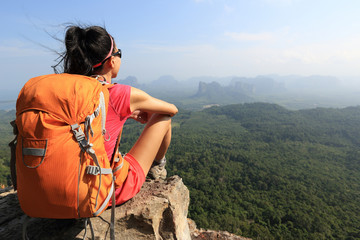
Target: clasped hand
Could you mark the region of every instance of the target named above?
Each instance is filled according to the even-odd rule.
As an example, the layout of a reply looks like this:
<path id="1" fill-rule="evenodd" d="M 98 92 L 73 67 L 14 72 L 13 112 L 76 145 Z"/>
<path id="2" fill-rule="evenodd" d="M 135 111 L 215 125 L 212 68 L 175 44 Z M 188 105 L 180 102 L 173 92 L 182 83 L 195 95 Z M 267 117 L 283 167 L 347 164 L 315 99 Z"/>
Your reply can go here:
<path id="1" fill-rule="evenodd" d="M 143 124 L 147 123 L 151 116 L 151 113 L 146 112 L 139 110 L 135 110 L 135 112 L 134 110 L 130 116 L 130 118 L 131 118 Z"/>

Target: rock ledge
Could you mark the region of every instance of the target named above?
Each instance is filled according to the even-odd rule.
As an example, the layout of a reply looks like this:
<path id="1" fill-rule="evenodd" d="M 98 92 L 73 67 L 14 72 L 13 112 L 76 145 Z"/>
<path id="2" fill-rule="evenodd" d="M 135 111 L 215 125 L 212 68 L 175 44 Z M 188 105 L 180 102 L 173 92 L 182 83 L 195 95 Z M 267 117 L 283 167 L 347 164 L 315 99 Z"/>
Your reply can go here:
<path id="1" fill-rule="evenodd" d="M 141 190 L 135 197 L 122 205 L 116 208 L 115 233 L 117 239 L 132 240 L 171 240 L 175 239 L 180 240 L 216 239 L 223 240 L 245 240 L 248 238 L 244 238 L 225 232 L 218 232 L 209 230 L 197 229 L 195 222 L 187 218 L 189 202 L 189 192 L 187 188 L 183 183 L 181 178 L 177 176 L 173 176 L 163 181 L 146 181 Z M 90 228 L 84 229 L 84 220 L 68 219 L 62 220 L 31 218 L 28 227 L 28 235 L 30 239 L 51 240 L 73 239 L 78 240 L 83 239 L 85 233 L 87 239 L 91 239 Z M 25 216 L 18 204 L 17 194 L 10 188 L 0 190 L 0 233 L 1 239 L 6 240 L 22 239 L 22 220 Z M 91 219 L 94 231 L 95 239 L 109 239 L 109 225 L 111 210 L 107 209 L 100 217 L 96 217 Z"/>

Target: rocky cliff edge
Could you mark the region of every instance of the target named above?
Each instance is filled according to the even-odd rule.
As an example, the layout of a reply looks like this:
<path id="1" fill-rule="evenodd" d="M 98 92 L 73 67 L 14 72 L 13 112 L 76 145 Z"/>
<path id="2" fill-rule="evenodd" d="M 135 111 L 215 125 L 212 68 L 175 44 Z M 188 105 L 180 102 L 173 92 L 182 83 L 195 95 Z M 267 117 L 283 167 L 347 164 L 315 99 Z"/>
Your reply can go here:
<path id="1" fill-rule="evenodd" d="M 183 183 L 181 178 L 177 176 L 173 176 L 163 181 L 146 181 L 141 190 L 135 197 L 124 204 L 116 208 L 116 218 L 115 229 L 116 239 L 131 240 L 197 240 L 205 240 L 209 239 L 220 240 L 247 240 L 248 238 L 241 237 L 225 232 L 221 232 L 209 230 L 197 229 L 195 222 L 187 218 L 189 202 L 189 192 L 187 188 Z M 84 225 L 84 220 L 69 219 L 61 220 L 31 218 L 27 229 L 28 233 L 29 239 L 48 240 L 73 239 L 77 240 L 84 239 L 91 239 L 91 231 L 88 225 L 85 232 Z M 22 239 L 22 230 L 24 214 L 19 206 L 17 194 L 10 188 L 0 190 L 0 239 L 5 240 Z M 111 209 L 107 209 L 100 217 L 96 217 L 91 219 L 96 240 L 103 239 L 109 239 L 110 230 L 109 225 Z"/>

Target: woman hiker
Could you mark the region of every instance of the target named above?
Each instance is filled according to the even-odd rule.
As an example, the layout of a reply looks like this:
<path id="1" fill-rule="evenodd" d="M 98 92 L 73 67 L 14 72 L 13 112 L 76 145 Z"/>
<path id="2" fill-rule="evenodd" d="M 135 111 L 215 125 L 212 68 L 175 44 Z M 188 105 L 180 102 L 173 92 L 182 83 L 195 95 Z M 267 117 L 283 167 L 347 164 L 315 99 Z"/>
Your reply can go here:
<path id="1" fill-rule="evenodd" d="M 125 155 L 124 160 L 129 163 L 129 167 L 126 179 L 122 186 L 115 190 L 116 201 L 116 205 L 120 204 L 128 200 L 137 194 L 145 181 L 146 175 L 154 179 L 165 179 L 166 175 L 165 165 L 166 161 L 165 154 L 169 146 L 171 139 L 171 119 L 178 111 L 175 105 L 166 102 L 152 97 L 143 91 L 126 85 L 118 84 L 114 84 L 109 90 L 109 102 L 108 111 L 106 119 L 106 129 L 110 137 L 110 141 L 105 141 L 105 147 L 109 160 L 111 159 L 117 142 L 117 138 L 125 122 L 129 117 L 141 123 L 146 125 L 142 133 L 130 151 Z M 117 76 L 121 63 L 121 51 L 116 44 L 114 39 L 104 28 L 97 26 L 92 26 L 84 28 L 77 26 L 69 26 L 66 32 L 65 39 L 65 44 L 66 50 L 62 55 L 58 65 L 63 65 L 63 73 L 78 74 L 87 76 L 91 76 L 109 83 Z"/>

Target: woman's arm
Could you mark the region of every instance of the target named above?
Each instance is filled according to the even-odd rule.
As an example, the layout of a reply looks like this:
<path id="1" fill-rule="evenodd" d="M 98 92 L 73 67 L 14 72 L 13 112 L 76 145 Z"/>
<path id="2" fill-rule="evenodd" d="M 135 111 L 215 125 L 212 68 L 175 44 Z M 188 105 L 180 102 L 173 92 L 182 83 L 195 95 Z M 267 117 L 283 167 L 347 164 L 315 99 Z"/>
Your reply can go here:
<path id="1" fill-rule="evenodd" d="M 172 117 L 176 114 L 177 114 L 178 110 L 175 105 L 166 102 L 156 98 L 152 97 L 143 91 L 136 88 L 131 87 L 130 102 L 130 108 L 132 112 L 139 110 L 137 111 L 139 111 L 151 113 L 156 113 L 168 115 Z"/>

